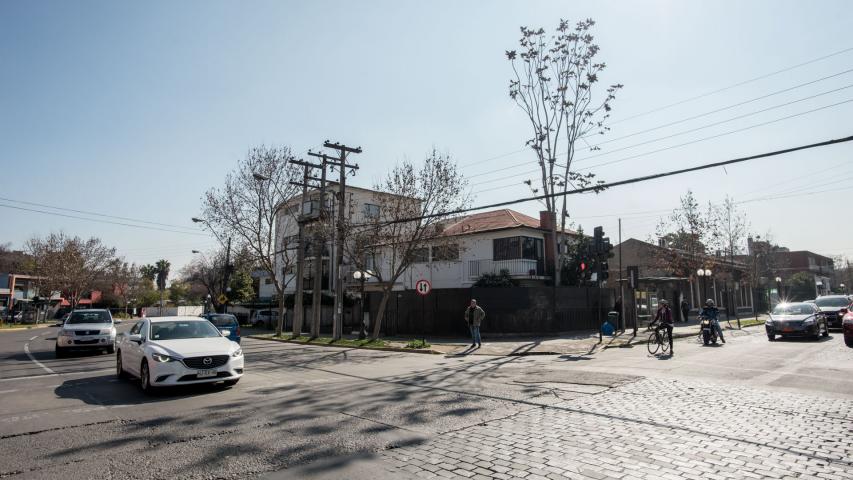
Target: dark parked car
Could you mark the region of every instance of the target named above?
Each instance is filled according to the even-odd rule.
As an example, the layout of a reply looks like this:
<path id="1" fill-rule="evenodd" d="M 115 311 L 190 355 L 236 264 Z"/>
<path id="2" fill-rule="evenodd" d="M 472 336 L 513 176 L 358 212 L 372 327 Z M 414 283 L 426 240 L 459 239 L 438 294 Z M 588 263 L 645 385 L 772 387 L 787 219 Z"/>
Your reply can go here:
<path id="1" fill-rule="evenodd" d="M 842 322 L 842 327 L 845 344 L 849 347 L 853 348 L 853 312 L 849 312 L 844 315 Z"/>
<path id="2" fill-rule="evenodd" d="M 829 296 L 823 296 L 819 297 L 815 300 L 815 304 L 819 307 L 826 317 L 828 327 L 842 329 L 842 318 L 850 310 L 851 298 L 846 295 L 831 295 Z"/>
<path id="3" fill-rule="evenodd" d="M 776 305 L 765 324 L 766 332 L 769 340 L 774 342 L 776 335 L 787 336 L 807 336 L 817 339 L 821 335 L 828 336 L 828 329 L 824 314 L 812 303 L 791 303 Z"/>
<path id="4" fill-rule="evenodd" d="M 209 313 L 201 315 L 201 316 L 209 321 L 224 335 L 234 342 L 241 343 L 241 335 L 239 322 L 235 316 L 231 314 Z"/>

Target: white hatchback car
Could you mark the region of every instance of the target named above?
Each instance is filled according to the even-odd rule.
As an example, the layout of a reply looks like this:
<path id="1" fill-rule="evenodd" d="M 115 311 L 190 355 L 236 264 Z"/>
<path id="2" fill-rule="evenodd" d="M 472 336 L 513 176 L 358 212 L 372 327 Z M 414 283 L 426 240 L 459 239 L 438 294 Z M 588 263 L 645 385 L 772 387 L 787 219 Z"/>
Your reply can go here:
<path id="1" fill-rule="evenodd" d="M 197 317 L 177 316 L 173 317 L 141 318 L 130 331 L 119 336 L 116 342 L 116 371 L 120 378 L 130 374 L 139 378 L 143 390 L 147 392 L 154 387 L 209 383 L 224 381 L 226 385 L 235 385 L 243 375 L 244 359 L 240 345 L 223 336 L 218 329 L 206 319 Z"/>

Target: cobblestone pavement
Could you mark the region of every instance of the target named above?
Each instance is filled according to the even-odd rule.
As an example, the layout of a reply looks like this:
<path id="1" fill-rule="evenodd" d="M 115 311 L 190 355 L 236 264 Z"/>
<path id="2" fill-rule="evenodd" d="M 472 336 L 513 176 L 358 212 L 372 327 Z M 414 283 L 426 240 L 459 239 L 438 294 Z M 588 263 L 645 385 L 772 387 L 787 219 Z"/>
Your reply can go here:
<path id="1" fill-rule="evenodd" d="M 732 479 L 755 478 L 853 479 L 853 401 L 692 381 L 661 379 L 643 379 L 593 394 L 546 406 L 536 407 L 496 420 L 439 435 L 424 444 L 387 450 L 384 455 L 393 470 L 423 478 L 521 478 L 532 480 L 572 478 L 659 479 Z"/>

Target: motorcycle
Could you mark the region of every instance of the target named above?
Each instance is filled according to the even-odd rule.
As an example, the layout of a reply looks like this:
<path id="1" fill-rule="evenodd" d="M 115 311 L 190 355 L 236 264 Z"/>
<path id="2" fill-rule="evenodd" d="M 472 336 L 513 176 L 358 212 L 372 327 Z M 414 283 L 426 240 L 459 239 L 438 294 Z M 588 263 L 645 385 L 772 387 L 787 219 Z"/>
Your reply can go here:
<path id="1" fill-rule="evenodd" d="M 709 345 L 709 343 L 717 344 L 717 334 L 715 329 L 712 323 L 712 319 L 700 315 L 700 320 L 701 332 L 702 340 L 704 345 Z"/>

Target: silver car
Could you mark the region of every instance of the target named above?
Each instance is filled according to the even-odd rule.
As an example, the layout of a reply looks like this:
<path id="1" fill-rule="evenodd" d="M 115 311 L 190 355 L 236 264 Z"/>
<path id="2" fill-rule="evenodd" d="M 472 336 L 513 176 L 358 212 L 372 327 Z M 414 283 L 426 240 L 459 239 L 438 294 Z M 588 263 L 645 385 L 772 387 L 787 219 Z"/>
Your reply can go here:
<path id="1" fill-rule="evenodd" d="M 58 358 L 73 350 L 104 350 L 108 353 L 113 354 L 115 348 L 116 330 L 115 325 L 120 322 L 114 321 L 109 310 L 89 309 L 73 311 L 64 323 L 57 335 L 55 347 L 55 353 Z"/>

